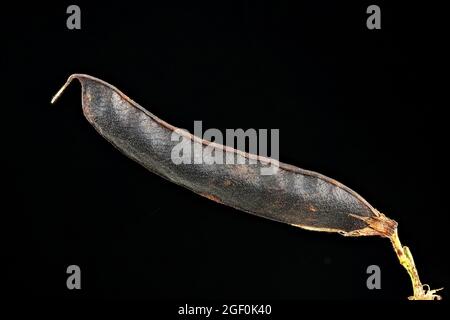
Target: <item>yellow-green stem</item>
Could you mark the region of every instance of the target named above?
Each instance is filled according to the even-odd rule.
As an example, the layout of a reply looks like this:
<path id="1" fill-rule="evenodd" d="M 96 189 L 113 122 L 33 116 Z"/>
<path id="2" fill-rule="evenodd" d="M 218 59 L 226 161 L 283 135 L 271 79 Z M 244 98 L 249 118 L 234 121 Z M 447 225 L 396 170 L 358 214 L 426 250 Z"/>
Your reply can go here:
<path id="1" fill-rule="evenodd" d="M 442 289 L 431 290 L 428 285 L 422 285 L 411 253 L 408 247 L 402 245 L 398 236 L 397 230 L 396 229 L 390 238 L 391 242 L 401 264 L 407 271 L 410 277 L 412 282 L 413 290 L 414 295 L 409 297 L 410 300 L 439 300 L 442 298 L 435 293 Z"/>

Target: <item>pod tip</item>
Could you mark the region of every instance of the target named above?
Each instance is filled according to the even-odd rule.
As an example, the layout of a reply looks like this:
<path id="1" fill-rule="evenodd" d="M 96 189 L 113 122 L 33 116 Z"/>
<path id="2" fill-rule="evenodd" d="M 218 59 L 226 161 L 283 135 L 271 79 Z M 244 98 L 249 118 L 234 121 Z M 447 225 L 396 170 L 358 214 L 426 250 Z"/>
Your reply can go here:
<path id="1" fill-rule="evenodd" d="M 59 97 L 66 88 L 76 76 L 74 73 L 73 75 L 69 76 L 69 77 L 65 83 L 52 98 L 51 100 L 51 104 L 54 104 Z"/>

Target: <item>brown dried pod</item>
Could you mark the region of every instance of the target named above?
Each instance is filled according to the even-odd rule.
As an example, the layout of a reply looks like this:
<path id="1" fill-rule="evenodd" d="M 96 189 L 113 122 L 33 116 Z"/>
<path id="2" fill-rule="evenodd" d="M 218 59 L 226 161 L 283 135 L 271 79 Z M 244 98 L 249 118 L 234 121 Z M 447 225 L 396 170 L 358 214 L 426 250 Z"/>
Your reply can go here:
<path id="1" fill-rule="evenodd" d="M 389 238 L 400 261 L 411 277 L 414 295 L 409 299 L 418 300 L 427 300 L 440 299 L 436 291 L 421 283 L 411 254 L 408 248 L 401 245 L 397 231 L 397 223 L 378 211 L 353 190 L 334 180 L 318 173 L 309 171 L 268 158 L 248 153 L 202 139 L 167 123 L 154 115 L 129 98 L 115 87 L 99 79 L 83 74 L 73 74 L 53 98 L 52 104 L 73 79 L 78 79 L 82 86 L 82 109 L 86 118 L 102 136 L 127 156 L 151 171 L 202 196 L 245 212 L 305 229 L 317 231 L 336 232 L 345 236 L 378 236 Z M 192 158 L 215 154 L 220 154 L 225 159 L 234 159 L 229 161 L 195 164 L 173 162 L 171 155 L 179 141 L 176 136 L 191 145 Z M 261 175 L 261 169 L 273 166 L 277 169 L 275 174 Z"/>

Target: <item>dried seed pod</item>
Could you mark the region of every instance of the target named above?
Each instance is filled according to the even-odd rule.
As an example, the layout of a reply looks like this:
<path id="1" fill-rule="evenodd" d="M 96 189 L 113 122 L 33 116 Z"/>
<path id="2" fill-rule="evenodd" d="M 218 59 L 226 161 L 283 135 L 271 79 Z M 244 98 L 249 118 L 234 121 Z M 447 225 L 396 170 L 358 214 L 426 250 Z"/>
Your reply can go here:
<path id="1" fill-rule="evenodd" d="M 78 79 L 82 85 L 82 106 L 84 115 L 99 133 L 127 156 L 142 165 L 150 171 L 209 199 L 255 215 L 307 229 L 317 231 L 336 232 L 346 236 L 379 236 L 389 238 L 401 263 L 406 269 L 412 279 L 414 294 L 410 299 L 425 300 L 440 299 L 435 290 L 427 289 L 420 282 L 414 262 L 408 248 L 401 245 L 397 232 L 397 223 L 379 212 L 353 190 L 332 179 L 318 173 L 309 171 L 268 158 L 244 152 L 219 144 L 204 140 L 169 124 L 154 115 L 129 98 L 115 87 L 99 79 L 84 74 L 73 74 L 52 99 L 52 104 L 73 79 Z M 199 158 L 206 160 L 199 164 L 183 163 L 175 163 L 172 159 L 172 153 L 180 141 L 173 136 L 178 137 L 190 145 L 191 159 Z M 276 173 L 271 175 L 262 175 L 261 170 L 271 166 L 277 169 Z M 224 161 L 217 163 L 207 158 L 213 155 L 222 157 Z"/>

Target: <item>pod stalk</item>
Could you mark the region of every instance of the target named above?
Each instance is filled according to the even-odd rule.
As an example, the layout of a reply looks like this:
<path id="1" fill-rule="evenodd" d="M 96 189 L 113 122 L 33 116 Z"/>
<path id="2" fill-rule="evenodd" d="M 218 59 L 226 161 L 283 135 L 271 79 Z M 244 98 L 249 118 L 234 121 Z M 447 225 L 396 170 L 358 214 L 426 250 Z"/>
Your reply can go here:
<path id="1" fill-rule="evenodd" d="M 422 284 L 419 277 L 418 273 L 412 254 L 407 246 L 402 246 L 398 235 L 398 231 L 397 230 L 390 236 L 390 240 L 396 253 L 400 263 L 406 270 L 410 276 L 413 288 L 413 295 L 408 298 L 410 300 L 442 300 L 441 296 L 436 294 L 436 292 L 441 290 L 444 288 L 436 289 L 432 290 L 427 284 Z"/>

